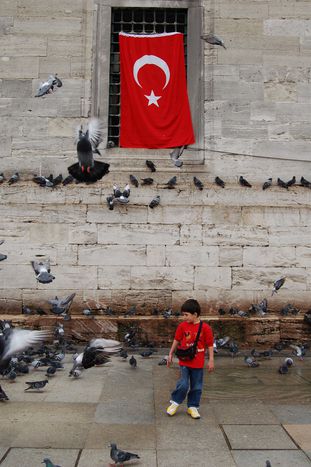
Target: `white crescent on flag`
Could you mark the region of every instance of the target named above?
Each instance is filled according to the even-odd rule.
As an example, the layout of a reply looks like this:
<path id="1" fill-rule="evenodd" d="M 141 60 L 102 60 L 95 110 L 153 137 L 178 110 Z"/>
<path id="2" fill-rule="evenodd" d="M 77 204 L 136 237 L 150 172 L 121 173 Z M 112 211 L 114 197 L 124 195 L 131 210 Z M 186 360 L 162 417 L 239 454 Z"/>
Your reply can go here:
<path id="1" fill-rule="evenodd" d="M 169 82 L 170 78 L 170 72 L 169 68 L 167 64 L 164 60 L 157 56 L 153 55 L 144 55 L 135 61 L 133 68 L 133 74 L 135 82 L 141 87 L 142 87 L 138 79 L 138 73 L 140 69 L 144 66 L 149 64 L 157 66 L 164 72 L 165 76 L 166 79 L 165 84 L 162 89 L 166 87 Z"/>

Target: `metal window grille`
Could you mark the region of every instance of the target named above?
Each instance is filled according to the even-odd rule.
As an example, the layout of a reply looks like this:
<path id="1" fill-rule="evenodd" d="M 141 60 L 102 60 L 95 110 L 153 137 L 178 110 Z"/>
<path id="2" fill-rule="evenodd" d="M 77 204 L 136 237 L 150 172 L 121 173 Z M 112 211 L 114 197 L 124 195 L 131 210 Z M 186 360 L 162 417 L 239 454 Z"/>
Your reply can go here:
<path id="1" fill-rule="evenodd" d="M 136 33 L 142 33 L 147 34 L 169 32 L 180 32 L 184 34 L 185 63 L 186 63 L 187 49 L 187 9 L 175 8 L 112 8 L 111 31 L 110 64 L 109 99 L 108 142 L 113 142 L 115 146 L 119 146 L 120 124 L 120 64 L 119 41 L 119 32 Z"/>

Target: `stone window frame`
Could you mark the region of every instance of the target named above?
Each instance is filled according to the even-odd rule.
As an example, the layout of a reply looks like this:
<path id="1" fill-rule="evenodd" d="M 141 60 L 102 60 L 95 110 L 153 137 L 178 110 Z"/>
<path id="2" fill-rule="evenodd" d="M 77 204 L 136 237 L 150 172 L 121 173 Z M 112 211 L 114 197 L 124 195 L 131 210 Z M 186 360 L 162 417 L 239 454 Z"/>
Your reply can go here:
<path id="1" fill-rule="evenodd" d="M 184 163 L 199 164 L 204 164 L 204 68 L 203 64 L 204 50 L 204 45 L 200 36 L 203 34 L 203 8 L 200 4 L 200 0 L 144 0 L 144 8 L 148 7 L 167 8 L 188 8 L 187 39 L 187 85 L 196 142 L 192 146 L 188 146 L 187 152 L 190 157 Z M 142 7 L 142 0 L 95 0 L 96 6 L 96 11 L 93 56 L 94 60 L 92 87 L 92 115 L 97 116 L 103 122 L 103 140 L 107 142 L 108 126 L 109 102 L 110 43 L 111 33 L 111 9 L 115 7 L 127 8 Z M 138 148 L 134 150 L 138 159 L 140 154 L 145 158 L 146 152 L 158 155 L 167 155 L 169 149 L 159 149 L 155 150 Z M 119 147 L 108 150 L 115 156 L 123 156 L 129 153 L 129 149 Z M 131 155 L 134 149 L 130 149 Z"/>

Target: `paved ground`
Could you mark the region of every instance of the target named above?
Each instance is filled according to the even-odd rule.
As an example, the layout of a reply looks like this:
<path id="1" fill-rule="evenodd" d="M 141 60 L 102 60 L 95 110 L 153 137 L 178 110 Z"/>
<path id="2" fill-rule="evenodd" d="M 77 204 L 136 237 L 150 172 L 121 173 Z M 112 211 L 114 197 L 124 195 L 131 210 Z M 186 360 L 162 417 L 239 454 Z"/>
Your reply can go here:
<path id="1" fill-rule="evenodd" d="M 40 466 L 44 457 L 49 457 L 54 463 L 64 467 L 103 467 L 110 463 L 108 443 L 115 442 L 122 448 L 139 454 L 142 460 L 128 463 L 133 466 L 156 467 L 265 467 L 265 460 L 270 459 L 272 467 L 306 467 L 311 465 L 311 357 L 307 358 L 302 362 L 296 360 L 288 375 L 280 376 L 277 371 L 282 358 L 274 357 L 270 360 L 262 361 L 260 367 L 254 369 L 245 367 L 242 357 L 216 357 L 216 372 L 211 375 L 206 374 L 204 395 L 201 407 L 201 420 L 193 420 L 186 414 L 184 405 L 172 419 L 166 415 L 165 409 L 178 374 L 177 365 L 170 369 L 157 365 L 160 356 L 144 359 L 138 356 L 138 366 L 135 370 L 116 356 L 109 365 L 86 370 L 79 380 L 68 378 L 69 360 L 65 370 L 58 372 L 41 393 L 24 392 L 25 381 L 44 379 L 44 370 L 34 370 L 30 376 L 18 377 L 15 383 L 0 381 L 11 400 L 0 405 L 0 467 L 33 467 Z"/>

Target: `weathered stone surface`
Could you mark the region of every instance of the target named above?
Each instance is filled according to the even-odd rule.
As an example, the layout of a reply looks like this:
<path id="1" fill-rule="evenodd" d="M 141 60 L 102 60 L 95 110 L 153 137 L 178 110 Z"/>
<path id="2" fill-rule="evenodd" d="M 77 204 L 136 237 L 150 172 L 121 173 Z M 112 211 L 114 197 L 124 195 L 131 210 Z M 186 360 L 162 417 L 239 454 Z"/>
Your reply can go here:
<path id="1" fill-rule="evenodd" d="M 57 36 L 58 35 L 79 35 L 81 32 L 81 18 L 76 17 L 60 18 L 49 17 L 49 18 L 40 17 L 36 18 L 31 16 L 27 17 L 18 17 L 14 22 L 13 32 L 19 34 L 30 34 L 32 35 L 37 34 L 44 35 L 49 34 Z"/>
<path id="2" fill-rule="evenodd" d="M 21 79 L 37 77 L 39 72 L 39 58 L 26 56 L 26 57 L 21 56 L 15 57 L 11 57 L 6 55 L 1 57 L 0 62 L 0 75 L 2 78 L 15 79 Z"/>
<path id="3" fill-rule="evenodd" d="M 243 268 L 232 268 L 232 288 L 239 288 L 245 290 L 260 290 L 268 288 L 272 289 L 274 281 L 281 277 L 286 277 L 286 281 L 283 287 L 284 289 L 293 288 L 297 290 L 307 290 L 307 280 L 305 268 L 263 268 L 249 269 L 245 267 Z"/>
<path id="4" fill-rule="evenodd" d="M 123 290 L 130 289 L 131 285 L 131 266 L 99 266 L 98 269 L 98 287 L 101 289 L 119 289 Z"/>
<path id="5" fill-rule="evenodd" d="M 7 56 L 11 57 L 16 56 L 35 56 L 33 57 L 42 56 L 46 56 L 47 50 L 47 38 L 43 37 L 33 37 L 18 35 L 4 35 L 0 37 L 0 56 Z"/>
<path id="6" fill-rule="evenodd" d="M 166 246 L 165 250 L 166 260 L 166 266 L 182 266 L 186 265 L 195 266 L 218 266 L 219 261 L 218 257 L 219 255 L 218 246 Z"/>
<path id="7" fill-rule="evenodd" d="M 146 250 L 147 258 L 145 263 L 149 266 L 165 266 L 166 264 L 166 250 L 164 245 L 147 245 Z"/>
<path id="8" fill-rule="evenodd" d="M 302 264 L 296 260 L 296 252 L 294 247 L 243 247 L 243 266 L 246 267 L 252 266 L 259 267 L 288 267 L 297 265 L 302 266 Z"/>
<path id="9" fill-rule="evenodd" d="M 107 266 L 111 265 L 112 266 L 142 265 L 146 265 L 146 247 L 144 246 L 111 245 L 98 245 L 96 246 L 90 246 L 86 247 L 80 246 L 78 254 L 79 260 L 78 259 L 79 265 L 95 265 L 101 264 Z"/>
<path id="10" fill-rule="evenodd" d="M 96 206 L 90 205 L 88 209 L 87 216 L 87 222 L 95 222 L 99 224 L 142 224 L 147 224 L 147 211 L 146 207 L 142 206 L 125 205 L 119 206 L 115 206 L 114 211 L 108 211 L 107 208 L 106 200 L 103 200 L 103 206 Z"/>
<path id="11" fill-rule="evenodd" d="M 193 225 L 182 225 L 180 229 L 180 244 L 183 245 L 187 244 L 194 245 L 202 245 L 203 240 L 202 239 L 202 225 L 197 224 L 199 225 L 191 224 Z"/>
<path id="12" fill-rule="evenodd" d="M 90 223 L 79 226 L 76 226 L 72 229 L 70 230 L 69 235 L 69 243 L 74 244 L 96 244 L 97 242 L 97 228 L 95 224 L 88 224 Z"/>
<path id="13" fill-rule="evenodd" d="M 220 246 L 219 249 L 219 266 L 242 266 L 243 260 L 243 252 L 242 247 L 238 246 L 233 246 L 229 247 L 225 246 Z"/>
<path id="14" fill-rule="evenodd" d="M 195 273 L 194 288 L 197 289 L 207 290 L 212 287 L 226 289 L 231 289 L 231 269 L 228 267 L 199 267 L 201 266 L 195 268 Z"/>
<path id="15" fill-rule="evenodd" d="M 173 224 L 196 224 L 202 222 L 202 207 L 184 206 L 177 207 L 173 206 L 160 206 L 155 209 L 148 209 L 148 223 Z"/>
<path id="16" fill-rule="evenodd" d="M 121 225 L 106 224 L 98 226 L 98 242 L 102 244 L 144 244 L 148 245 L 175 244 L 179 239 L 179 228 L 175 225 L 170 225 L 142 224 L 133 224 Z"/>
<path id="17" fill-rule="evenodd" d="M 225 226 L 227 225 L 216 227 L 207 225 L 203 225 L 203 244 L 206 245 L 263 245 L 263 246 L 268 244 L 268 236 L 267 229 L 260 227 L 238 226 Z"/>
<path id="18" fill-rule="evenodd" d="M 26 2 L 24 1 L 18 1 L 17 6 L 17 15 L 22 17 L 26 16 L 30 16 L 32 17 L 36 16 L 40 17 L 49 16 L 55 17 L 56 16 L 67 17 L 65 16 L 71 17 L 76 15 L 79 16 L 82 14 L 82 0 L 57 0 L 52 3 L 54 4 L 47 4 L 43 3 L 39 0 L 30 0 Z"/>
<path id="19" fill-rule="evenodd" d="M 148 289 L 158 289 L 181 290 L 191 288 L 193 283 L 193 267 L 188 266 L 184 267 L 140 267 L 136 266 L 131 268 L 131 279 L 130 281 L 132 289 L 137 289 L 141 290 Z"/>

